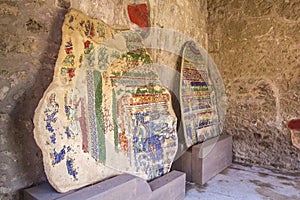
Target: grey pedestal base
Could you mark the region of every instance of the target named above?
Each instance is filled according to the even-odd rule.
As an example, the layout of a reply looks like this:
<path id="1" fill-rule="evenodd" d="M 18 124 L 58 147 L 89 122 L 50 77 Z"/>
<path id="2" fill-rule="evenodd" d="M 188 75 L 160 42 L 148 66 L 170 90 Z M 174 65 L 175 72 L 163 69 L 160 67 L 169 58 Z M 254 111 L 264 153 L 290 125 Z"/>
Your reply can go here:
<path id="1" fill-rule="evenodd" d="M 148 183 L 142 179 L 131 175 L 127 174 L 120 175 L 93 185 L 83 188 L 73 192 L 65 193 L 58 193 L 47 183 L 42 184 L 38 186 L 24 190 L 24 200 L 52 200 L 56 199 L 61 200 L 126 200 L 162 200 L 166 199 L 173 200 L 177 200 L 184 199 L 185 195 L 185 174 L 181 172 L 177 171 L 171 171 L 171 172 Z"/>
<path id="2" fill-rule="evenodd" d="M 187 151 L 177 160 L 173 164 L 173 169 L 180 171 L 185 172 L 187 181 L 194 182 L 201 185 L 205 184 L 207 181 L 219 173 L 232 164 L 232 136 L 226 135 L 221 135 L 221 136 L 214 138 L 208 140 L 200 144 L 195 145 Z"/>

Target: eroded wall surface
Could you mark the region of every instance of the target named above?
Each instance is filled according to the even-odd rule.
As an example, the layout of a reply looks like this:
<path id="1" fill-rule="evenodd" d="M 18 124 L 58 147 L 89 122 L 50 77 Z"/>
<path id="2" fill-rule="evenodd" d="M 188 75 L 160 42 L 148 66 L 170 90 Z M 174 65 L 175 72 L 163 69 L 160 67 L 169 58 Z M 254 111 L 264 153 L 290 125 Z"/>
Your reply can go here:
<path id="1" fill-rule="evenodd" d="M 208 7 L 209 14 L 208 21 L 208 37 L 209 51 L 220 70 L 226 88 L 227 100 L 227 111 L 225 132 L 233 135 L 233 141 L 234 161 L 246 164 L 253 164 L 268 167 L 282 168 L 294 170 L 300 170 L 300 151 L 292 145 L 290 132 L 287 127 L 288 121 L 294 118 L 300 117 L 300 8 L 300 0 L 279 0 L 273 1 L 261 0 L 257 1 L 235 0 L 208 0 Z"/>
<path id="2" fill-rule="evenodd" d="M 41 153 L 34 141 L 33 134 L 33 125 L 32 121 L 35 109 L 44 92 L 52 80 L 54 68 L 61 40 L 61 29 L 65 13 L 69 7 L 77 8 L 87 13 L 91 16 L 100 18 L 114 28 L 131 28 L 127 14 L 127 4 L 135 2 L 144 2 L 146 1 L 96 0 L 87 1 L 73 0 L 2 0 L 0 4 L 0 30 L 1 34 L 0 41 L 0 128 L 0 200 L 21 198 L 19 190 L 46 180 L 43 169 Z M 201 44 L 207 47 L 207 40 L 206 21 L 207 17 L 206 0 L 197 1 L 193 0 L 186 1 L 176 0 L 160 1 L 149 0 L 151 25 L 172 29 L 193 38 Z M 157 51 L 155 58 L 158 63 L 176 66 L 177 56 L 172 57 L 170 53 Z"/>
<path id="3" fill-rule="evenodd" d="M 54 1 L 44 1 L 40 0 L 32 1 L 27 0 L 21 1 L 16 1 L 0 1 L 0 33 L 1 31 L 0 43 L 0 118 L 0 199 L 18 199 L 17 190 L 45 180 L 43 169 L 41 153 L 34 141 L 33 134 L 33 124 L 32 120 L 35 108 L 43 93 L 51 81 L 55 62 L 59 47 L 61 38 L 61 27 L 65 11 L 64 9 L 54 5 Z"/>

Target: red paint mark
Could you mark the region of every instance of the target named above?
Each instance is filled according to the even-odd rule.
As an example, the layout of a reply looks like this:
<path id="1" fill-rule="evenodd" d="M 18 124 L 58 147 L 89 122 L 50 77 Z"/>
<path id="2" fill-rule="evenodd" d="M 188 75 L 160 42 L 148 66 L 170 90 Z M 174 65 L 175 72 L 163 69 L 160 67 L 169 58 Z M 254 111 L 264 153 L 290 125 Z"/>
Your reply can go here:
<path id="1" fill-rule="evenodd" d="M 73 48 L 71 47 L 67 47 L 66 49 L 65 47 L 66 54 L 70 54 L 71 53 Z"/>
<path id="2" fill-rule="evenodd" d="M 75 75 L 75 69 L 73 68 L 69 68 L 68 71 L 69 78 L 72 79 Z"/>
<path id="3" fill-rule="evenodd" d="M 82 133 L 82 149 L 85 153 L 88 152 L 88 144 L 87 135 L 87 131 L 85 117 L 79 117 L 79 120 L 78 118 L 80 125 L 80 126 Z"/>
<path id="4" fill-rule="evenodd" d="M 73 47 L 71 42 L 67 42 L 65 45 L 65 50 L 66 54 L 68 54 L 72 53 Z"/>
<path id="5" fill-rule="evenodd" d="M 147 4 L 137 4 L 135 5 L 128 5 L 128 14 L 131 22 L 138 25 L 139 27 L 144 28 L 149 27 L 148 16 L 148 11 Z"/>
<path id="6" fill-rule="evenodd" d="M 88 48 L 91 43 L 88 39 L 87 41 L 84 42 L 84 47 L 85 49 Z"/>
<path id="7" fill-rule="evenodd" d="M 89 34 L 90 39 L 91 38 L 95 36 L 95 31 L 94 26 L 92 23 L 91 28 Z"/>
<path id="8" fill-rule="evenodd" d="M 300 131 L 300 119 L 294 119 L 290 121 L 289 120 L 288 127 L 290 129 Z"/>
<path id="9" fill-rule="evenodd" d="M 82 134 L 82 149 L 85 153 L 88 152 L 88 146 L 87 133 L 87 129 L 85 115 L 85 111 L 84 102 L 83 104 L 84 99 L 82 98 L 80 98 L 78 102 L 75 105 L 76 110 L 80 103 L 81 107 L 80 105 L 81 111 L 81 115 L 78 119 L 78 121 L 79 121 Z"/>

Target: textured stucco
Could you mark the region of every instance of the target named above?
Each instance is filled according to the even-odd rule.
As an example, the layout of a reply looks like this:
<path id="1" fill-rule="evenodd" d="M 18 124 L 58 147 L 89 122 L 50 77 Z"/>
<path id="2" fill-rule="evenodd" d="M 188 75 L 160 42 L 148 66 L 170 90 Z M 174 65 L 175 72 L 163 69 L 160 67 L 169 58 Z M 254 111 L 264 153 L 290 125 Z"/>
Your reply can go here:
<path id="1" fill-rule="evenodd" d="M 41 153 L 33 139 L 33 125 L 32 120 L 35 108 L 43 93 L 52 79 L 54 65 L 59 47 L 61 38 L 61 26 L 65 10 L 54 6 L 54 1 L 48 1 L 37 0 L 33 1 L 0 1 L 0 30 L 1 34 L 0 43 L 0 58 L 1 62 L 0 67 L 0 128 L 0 199 L 17 199 L 21 196 L 16 192 L 20 189 L 45 180 L 42 163 Z"/>
<path id="2" fill-rule="evenodd" d="M 300 1 L 293 0 L 289 1 L 270 1 L 264 0 L 254 1 L 232 0 L 221 1 L 217 0 L 208 0 L 208 7 L 209 14 L 208 21 L 208 49 L 219 68 L 225 85 L 227 97 L 227 113 L 224 132 L 233 135 L 233 141 L 234 161 L 247 164 L 294 170 L 300 170 L 300 151 L 292 145 L 290 132 L 287 127 L 288 121 L 294 118 L 300 117 L 300 16 Z"/>

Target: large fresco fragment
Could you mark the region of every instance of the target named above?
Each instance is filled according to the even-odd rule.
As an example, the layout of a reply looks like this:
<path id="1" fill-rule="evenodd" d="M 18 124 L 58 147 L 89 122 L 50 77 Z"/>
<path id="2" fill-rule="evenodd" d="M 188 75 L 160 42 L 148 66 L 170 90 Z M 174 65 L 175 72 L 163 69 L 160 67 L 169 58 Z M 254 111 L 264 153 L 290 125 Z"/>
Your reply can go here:
<path id="1" fill-rule="evenodd" d="M 152 62 L 151 58 L 143 46 L 141 37 L 134 32 L 114 30 L 101 21 L 90 18 L 75 10 L 71 10 L 65 17 L 65 21 L 62 28 L 63 32 L 62 42 L 58 58 L 56 63 L 53 81 L 47 89 L 36 110 L 34 120 L 35 127 L 34 134 L 37 143 L 42 151 L 45 171 L 49 181 L 57 191 L 63 192 L 90 184 L 124 172 L 133 174 L 149 180 L 168 172 L 175 155 L 177 148 L 176 119 L 171 103 L 171 96 L 168 90 L 161 85 L 156 72 L 149 67 Z"/>
<path id="2" fill-rule="evenodd" d="M 220 126 L 218 117 L 216 97 L 215 90 L 211 80 L 208 67 L 206 61 L 201 54 L 195 42 L 190 41 L 185 44 L 183 48 L 181 68 L 180 89 L 180 97 L 181 111 L 183 124 L 184 136 L 187 147 L 189 147 L 197 143 L 202 142 L 208 139 L 220 135 L 219 126 Z"/>

